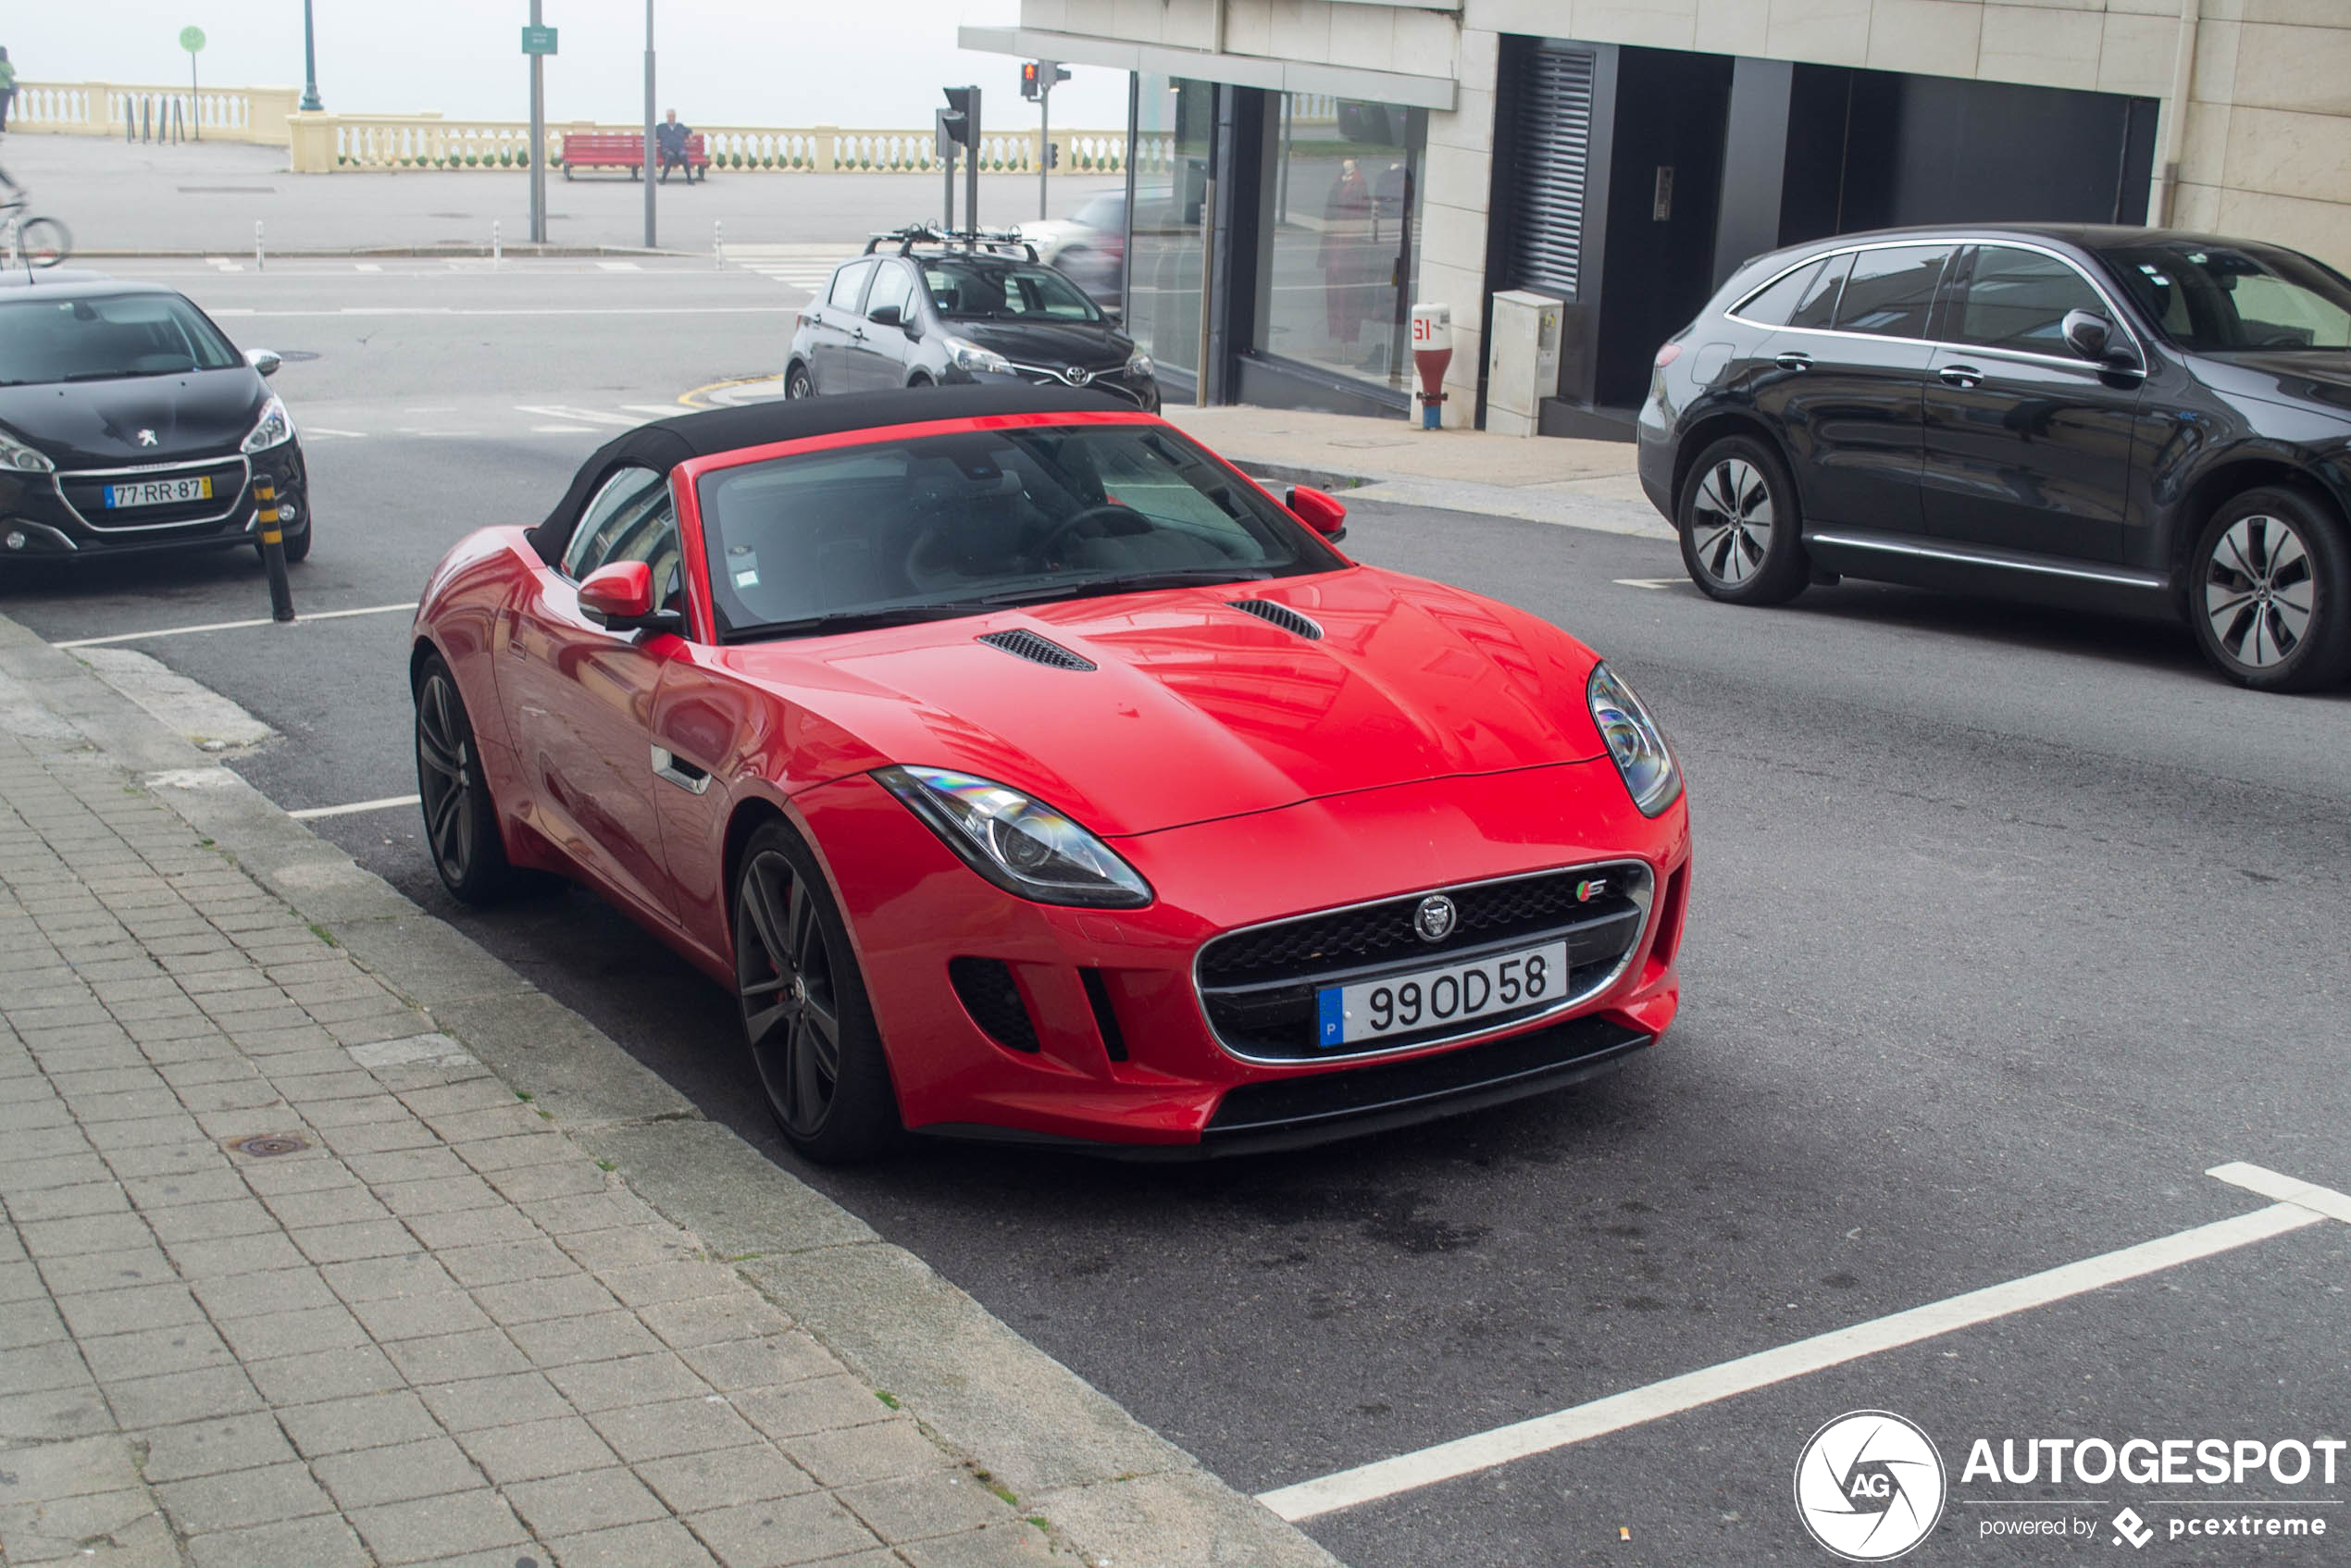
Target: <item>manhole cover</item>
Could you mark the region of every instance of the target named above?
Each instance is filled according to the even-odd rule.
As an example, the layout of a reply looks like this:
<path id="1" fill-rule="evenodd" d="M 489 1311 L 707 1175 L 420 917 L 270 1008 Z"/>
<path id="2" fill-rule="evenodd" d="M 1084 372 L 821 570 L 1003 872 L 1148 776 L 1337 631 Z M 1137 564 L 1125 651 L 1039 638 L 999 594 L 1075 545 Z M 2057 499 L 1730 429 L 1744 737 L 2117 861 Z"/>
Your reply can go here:
<path id="1" fill-rule="evenodd" d="M 230 1145 L 233 1151 L 253 1157 L 270 1157 L 305 1151 L 310 1147 L 306 1140 L 297 1135 L 256 1135 L 235 1140 Z"/>

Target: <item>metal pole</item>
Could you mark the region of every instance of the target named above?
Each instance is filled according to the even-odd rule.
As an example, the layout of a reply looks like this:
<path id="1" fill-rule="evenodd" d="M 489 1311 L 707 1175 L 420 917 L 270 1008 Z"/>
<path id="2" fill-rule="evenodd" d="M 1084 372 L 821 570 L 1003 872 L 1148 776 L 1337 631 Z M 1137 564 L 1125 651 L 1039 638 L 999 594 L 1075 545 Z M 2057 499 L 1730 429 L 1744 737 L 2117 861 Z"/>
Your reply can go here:
<path id="1" fill-rule="evenodd" d="M 492 228 L 492 251 L 493 269 L 502 267 L 503 261 L 502 226 L 500 220 L 493 219 Z"/>
<path id="2" fill-rule="evenodd" d="M 543 56 L 534 53 L 529 57 L 529 229 L 531 243 L 543 245 L 547 242 L 545 167 L 547 140 L 544 121 Z M 535 29 L 541 26 L 541 0 L 529 0 L 530 25 Z"/>
<path id="3" fill-rule="evenodd" d="M 954 229 L 956 167 L 956 143 L 948 142 L 942 165 L 944 172 L 944 194 L 942 232 L 952 234 Z"/>
<path id="4" fill-rule="evenodd" d="M 1213 313 L 1213 285 L 1215 263 L 1217 180 L 1213 174 L 1204 179 L 1201 228 L 1201 275 L 1199 307 L 1200 317 L 1197 347 L 1195 406 L 1204 407 L 1210 404 L 1210 382 L 1209 370 Z"/>
<path id="5" fill-rule="evenodd" d="M 305 91 L 299 106 L 301 111 L 317 112 L 324 108 L 317 88 L 315 58 L 315 33 L 312 12 L 312 0 L 304 0 L 305 81 Z"/>
<path id="6" fill-rule="evenodd" d="M 1048 170 L 1051 160 L 1050 115 L 1051 71 L 1040 69 L 1039 97 L 1040 118 L 1040 137 L 1039 146 L 1039 215 L 1040 222 L 1049 218 L 1047 188 Z"/>
<path id="7" fill-rule="evenodd" d="M 968 157 L 965 182 L 965 220 L 968 231 L 976 241 L 978 232 L 977 198 L 982 154 L 981 127 L 981 90 L 976 85 L 970 89 L 969 135 L 966 150 Z"/>
<path id="8" fill-rule="evenodd" d="M 255 225 L 255 262 L 256 270 L 265 269 L 266 265 L 264 250 L 264 220 L 256 219 Z"/>
<path id="9" fill-rule="evenodd" d="M 653 0 L 646 0 L 645 14 L 644 91 L 644 191 L 643 194 L 644 244 L 649 251 L 657 245 L 654 186 L 656 154 L 655 119 L 655 71 Z M 692 180 L 690 162 L 687 166 L 687 179 Z"/>
<path id="10" fill-rule="evenodd" d="M 713 262 L 715 268 L 723 268 L 725 265 L 725 257 L 723 233 L 723 220 L 714 219 Z"/>
<path id="11" fill-rule="evenodd" d="M 291 624 L 296 617 L 292 595 L 273 482 L 266 479 L 256 480 L 255 486 L 261 555 L 267 578 L 273 621 Z"/>
<path id="12" fill-rule="evenodd" d="M 198 75 L 197 69 L 198 56 L 194 51 L 191 51 L 191 73 L 192 90 L 189 104 L 189 136 L 191 140 L 200 140 L 200 114 Z"/>

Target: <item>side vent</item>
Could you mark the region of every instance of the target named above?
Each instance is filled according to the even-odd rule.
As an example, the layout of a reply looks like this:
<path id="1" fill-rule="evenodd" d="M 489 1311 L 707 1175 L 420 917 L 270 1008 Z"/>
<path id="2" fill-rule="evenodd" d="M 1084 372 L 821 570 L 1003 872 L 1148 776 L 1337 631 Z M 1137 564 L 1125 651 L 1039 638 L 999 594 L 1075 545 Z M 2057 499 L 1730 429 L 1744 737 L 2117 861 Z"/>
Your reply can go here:
<path id="1" fill-rule="evenodd" d="M 1014 1051 L 1035 1054 L 1040 1048 L 1036 1029 L 1008 964 L 1000 960 L 967 956 L 951 959 L 947 967 L 952 986 L 976 1024 L 999 1044 Z"/>
<path id="2" fill-rule="evenodd" d="M 1227 602 L 1231 607 L 1243 611 L 1307 640 L 1321 640 L 1325 635 L 1324 628 L 1315 621 L 1287 605 L 1277 602 L 1257 599 Z"/>
<path id="3" fill-rule="evenodd" d="M 1024 628 L 1015 629 L 981 635 L 976 640 L 1018 657 L 1053 668 L 1075 671 L 1092 671 L 1098 667 L 1094 663 L 1040 635 Z"/>
<path id="4" fill-rule="evenodd" d="M 1127 1061 L 1128 1054 L 1121 1026 L 1101 971 L 1092 966 L 1080 966 L 1078 974 L 1109 1058 L 1115 1062 Z"/>

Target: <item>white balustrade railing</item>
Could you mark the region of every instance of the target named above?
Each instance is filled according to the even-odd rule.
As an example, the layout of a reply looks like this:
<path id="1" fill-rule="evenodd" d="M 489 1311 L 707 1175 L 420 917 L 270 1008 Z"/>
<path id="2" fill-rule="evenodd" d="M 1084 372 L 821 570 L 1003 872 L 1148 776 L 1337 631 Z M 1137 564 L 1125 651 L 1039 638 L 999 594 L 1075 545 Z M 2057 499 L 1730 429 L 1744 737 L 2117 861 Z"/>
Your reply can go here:
<path id="1" fill-rule="evenodd" d="M 284 144 L 288 139 L 288 119 L 299 96 L 295 88 L 222 88 L 93 82 L 73 83 L 19 82 L 9 118 L 12 131 L 126 137 L 177 123 L 183 132 L 230 142 Z"/>

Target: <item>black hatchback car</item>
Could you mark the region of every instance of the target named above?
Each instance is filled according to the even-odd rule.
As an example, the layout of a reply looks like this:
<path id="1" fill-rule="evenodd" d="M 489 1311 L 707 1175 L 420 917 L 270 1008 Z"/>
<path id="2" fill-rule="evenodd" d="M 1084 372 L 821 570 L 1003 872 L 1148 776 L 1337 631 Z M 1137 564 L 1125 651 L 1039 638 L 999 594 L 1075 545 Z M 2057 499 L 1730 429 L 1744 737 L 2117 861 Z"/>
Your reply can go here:
<path id="1" fill-rule="evenodd" d="M 784 373 L 786 396 L 969 383 L 1044 384 L 1097 389 L 1156 413 L 1161 402 L 1151 360 L 1088 295 L 1066 276 L 1037 261 L 1034 250 L 1013 235 L 983 235 L 976 243 L 917 229 L 877 237 L 865 255 L 836 268 L 818 298 L 801 312 Z"/>
<path id="2" fill-rule="evenodd" d="M 243 355 L 199 308 L 169 288 L 81 275 L 0 286 L 0 572 L 14 563 L 258 542 L 256 480 L 274 484 L 287 556 L 297 561 L 307 554 L 311 536 L 305 463 L 292 417 L 264 380 L 278 368 L 279 356 L 262 350 Z"/>
<path id="3" fill-rule="evenodd" d="M 1690 325 L 1661 347 L 1638 429 L 1640 473 L 1646 492 L 1676 526 L 1687 571 L 1706 594 L 1736 604 L 1774 604 L 1840 575 L 2186 621 L 2212 665 L 2241 685 L 2277 691 L 2328 687 L 2351 671 L 2351 280 L 2306 255 L 2270 244 L 2119 226 L 1999 226 L 1844 234 L 1746 263 Z"/>

